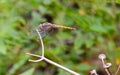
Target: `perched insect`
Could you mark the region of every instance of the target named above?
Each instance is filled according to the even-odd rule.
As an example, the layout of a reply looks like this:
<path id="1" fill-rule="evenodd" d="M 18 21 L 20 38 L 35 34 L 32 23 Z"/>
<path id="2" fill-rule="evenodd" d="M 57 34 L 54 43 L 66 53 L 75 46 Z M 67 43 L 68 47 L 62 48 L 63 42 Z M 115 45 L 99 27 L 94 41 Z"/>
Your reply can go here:
<path id="1" fill-rule="evenodd" d="M 59 25 L 54 24 L 46 22 L 47 23 L 40 24 L 37 28 L 42 37 L 44 37 L 51 32 L 56 28 L 62 28 L 66 29 L 75 30 L 75 28 L 65 26 Z"/>

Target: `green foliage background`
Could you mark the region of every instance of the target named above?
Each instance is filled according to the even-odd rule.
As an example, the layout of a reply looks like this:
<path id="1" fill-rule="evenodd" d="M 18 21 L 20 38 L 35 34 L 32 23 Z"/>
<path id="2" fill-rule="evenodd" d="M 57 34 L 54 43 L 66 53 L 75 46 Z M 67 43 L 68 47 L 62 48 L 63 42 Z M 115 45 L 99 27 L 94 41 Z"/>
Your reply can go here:
<path id="1" fill-rule="evenodd" d="M 46 22 L 50 22 L 55 24 L 59 24 L 72 27 L 74 27 L 78 30 L 72 31 L 64 29 L 60 29 L 55 33 L 44 38 L 45 50 L 45 56 L 50 59 L 56 62 L 77 72 L 83 75 L 88 75 L 89 71 L 93 69 L 98 69 L 100 65 L 95 63 L 96 62 L 97 62 L 101 63 L 97 57 L 99 53 L 104 53 L 107 55 L 108 61 L 112 62 L 113 67 L 110 69 L 115 72 L 115 66 L 119 64 L 120 62 L 120 11 L 120 7 L 119 0 L 115 1 L 113 0 L 109 1 L 105 0 L 0 0 L 0 75 L 20 75 L 18 74 L 25 75 L 70 75 L 70 74 L 54 66 L 44 62 L 36 63 L 34 63 L 28 62 L 29 56 L 25 54 L 28 52 L 39 54 L 41 54 L 41 48 L 40 43 L 37 39 L 32 37 L 32 34 L 28 33 L 32 26 L 33 28 L 36 27 L 41 23 Z"/>

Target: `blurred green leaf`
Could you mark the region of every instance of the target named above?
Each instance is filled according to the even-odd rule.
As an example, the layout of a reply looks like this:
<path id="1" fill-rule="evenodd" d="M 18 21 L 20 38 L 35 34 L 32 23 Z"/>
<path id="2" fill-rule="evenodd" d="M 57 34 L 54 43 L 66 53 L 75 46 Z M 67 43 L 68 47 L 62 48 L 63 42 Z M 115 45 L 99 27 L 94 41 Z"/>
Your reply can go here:
<path id="1" fill-rule="evenodd" d="M 23 64 L 24 65 L 28 58 L 28 56 L 21 56 L 20 58 L 22 59 L 20 60 L 12 66 L 8 73 L 8 74 L 13 75 L 15 74 L 17 70 L 21 68 L 23 66 L 24 68 Z"/>
<path id="2" fill-rule="evenodd" d="M 66 72 L 63 70 L 59 69 L 58 74 L 59 75 L 70 75 L 70 73 Z"/>
<path id="3" fill-rule="evenodd" d="M 105 33 L 106 31 L 106 29 L 101 25 L 94 25 L 90 27 L 91 30 L 96 32 Z"/>
<path id="4" fill-rule="evenodd" d="M 4 39 L 0 39 L 1 40 L 0 43 L 0 54 L 6 54 L 7 49 L 3 41 L 2 40 Z"/>
<path id="5" fill-rule="evenodd" d="M 87 64 L 81 64 L 76 67 L 78 67 L 80 71 L 84 71 L 92 69 L 91 68 L 91 66 Z"/>
<path id="6" fill-rule="evenodd" d="M 19 75 L 33 75 L 33 73 L 35 69 L 34 68 L 30 68 L 32 69 L 29 69 L 21 74 Z"/>

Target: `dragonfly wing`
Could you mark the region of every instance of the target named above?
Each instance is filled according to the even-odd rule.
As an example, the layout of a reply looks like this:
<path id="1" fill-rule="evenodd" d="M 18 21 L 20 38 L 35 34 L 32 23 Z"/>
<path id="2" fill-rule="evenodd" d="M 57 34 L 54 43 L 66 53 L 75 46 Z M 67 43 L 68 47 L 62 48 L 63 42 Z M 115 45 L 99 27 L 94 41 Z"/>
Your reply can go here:
<path id="1" fill-rule="evenodd" d="M 33 29 L 29 31 L 29 37 L 32 38 L 37 39 L 38 37 L 38 35 L 36 31 L 37 30 L 33 30 Z"/>
<path id="2" fill-rule="evenodd" d="M 44 31 L 39 31 L 40 34 L 42 38 L 43 38 L 48 35 L 48 33 Z"/>

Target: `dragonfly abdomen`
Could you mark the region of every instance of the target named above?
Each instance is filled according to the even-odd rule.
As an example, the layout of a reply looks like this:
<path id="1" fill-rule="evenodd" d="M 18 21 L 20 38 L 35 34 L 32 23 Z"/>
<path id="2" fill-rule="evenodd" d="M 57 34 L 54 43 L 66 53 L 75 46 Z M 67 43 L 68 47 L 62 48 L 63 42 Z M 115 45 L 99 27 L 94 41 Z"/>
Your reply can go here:
<path id="1" fill-rule="evenodd" d="M 75 28 L 65 26 L 61 25 L 57 25 L 53 24 L 53 27 L 58 28 L 62 28 L 66 29 L 75 30 Z"/>

